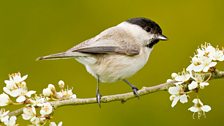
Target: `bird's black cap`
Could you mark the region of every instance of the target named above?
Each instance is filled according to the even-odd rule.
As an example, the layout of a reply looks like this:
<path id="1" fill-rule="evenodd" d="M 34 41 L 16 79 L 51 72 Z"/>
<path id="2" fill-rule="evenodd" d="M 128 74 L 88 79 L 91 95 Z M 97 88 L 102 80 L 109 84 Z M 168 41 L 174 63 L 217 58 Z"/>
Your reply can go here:
<path id="1" fill-rule="evenodd" d="M 159 25 L 153 21 L 149 19 L 141 17 L 137 18 L 132 18 L 127 20 L 127 22 L 132 23 L 130 24 L 135 24 L 141 27 L 148 32 L 150 32 L 156 34 L 161 34 L 162 36 L 162 31 Z"/>
<path id="2" fill-rule="evenodd" d="M 159 42 L 159 40 L 167 40 L 167 37 L 162 34 L 162 30 L 158 24 L 151 20 L 146 18 L 141 17 L 139 18 L 132 18 L 127 20 L 127 22 L 132 23 L 130 24 L 134 24 L 139 26 L 146 31 L 153 34 L 157 34 L 157 38 L 156 38 L 152 40 L 151 41 L 147 46 L 147 47 L 152 48 L 153 46 Z"/>

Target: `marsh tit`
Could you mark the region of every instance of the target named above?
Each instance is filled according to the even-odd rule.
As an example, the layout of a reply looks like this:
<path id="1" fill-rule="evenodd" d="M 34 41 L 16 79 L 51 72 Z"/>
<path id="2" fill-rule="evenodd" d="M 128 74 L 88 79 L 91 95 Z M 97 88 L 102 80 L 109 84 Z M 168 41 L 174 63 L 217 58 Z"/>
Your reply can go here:
<path id="1" fill-rule="evenodd" d="M 131 18 L 113 27 L 111 27 L 103 31 L 99 34 L 94 37 L 87 40 L 71 48 L 64 52 L 49 55 L 37 58 L 40 60 L 51 60 L 60 59 L 73 58 L 85 66 L 87 71 L 93 76 L 97 79 L 96 94 L 96 99 L 100 107 L 101 95 L 99 89 L 99 83 L 108 83 L 115 82 L 121 80 L 128 84 L 132 89 L 134 94 L 138 97 L 138 89 L 126 79 L 130 77 L 140 70 L 147 62 L 150 54 L 155 44 L 156 44 L 161 40 L 167 40 L 167 37 L 162 34 L 162 30 L 158 24 L 151 20 L 146 18 Z"/>

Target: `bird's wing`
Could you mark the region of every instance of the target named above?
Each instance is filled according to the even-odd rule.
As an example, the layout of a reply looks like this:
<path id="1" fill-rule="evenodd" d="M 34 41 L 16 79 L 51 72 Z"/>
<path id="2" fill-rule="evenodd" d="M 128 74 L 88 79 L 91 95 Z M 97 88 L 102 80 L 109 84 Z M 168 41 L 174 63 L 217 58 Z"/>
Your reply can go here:
<path id="1" fill-rule="evenodd" d="M 111 28 L 106 30 L 101 33 L 95 37 L 85 41 L 68 50 L 70 52 L 78 52 L 92 54 L 103 54 L 114 53 L 126 55 L 135 55 L 139 54 L 140 50 L 140 46 L 133 41 L 135 41 L 131 34 L 127 33 L 127 32 L 120 28 L 114 27 Z"/>

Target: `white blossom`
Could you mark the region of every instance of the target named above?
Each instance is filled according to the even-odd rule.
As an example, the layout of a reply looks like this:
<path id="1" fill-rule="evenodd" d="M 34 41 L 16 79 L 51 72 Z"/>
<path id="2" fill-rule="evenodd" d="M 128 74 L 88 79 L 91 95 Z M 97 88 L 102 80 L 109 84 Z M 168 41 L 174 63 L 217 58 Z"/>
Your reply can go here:
<path id="1" fill-rule="evenodd" d="M 224 53 L 221 49 L 220 51 L 219 48 L 215 48 L 209 44 L 205 45 L 204 44 L 202 48 L 197 50 L 198 54 L 196 55 L 201 56 L 205 56 L 210 58 L 215 61 L 224 61 Z"/>
<path id="2" fill-rule="evenodd" d="M 202 71 L 203 68 L 202 67 L 201 62 L 199 58 L 195 56 L 194 58 L 193 56 L 191 63 L 186 69 L 186 70 L 191 72 L 192 71 L 198 72 Z"/>
<path id="3" fill-rule="evenodd" d="M 208 72 L 209 69 L 215 66 L 216 66 L 217 62 L 215 61 L 224 61 L 224 54 L 223 50 L 219 50 L 218 48 L 215 48 L 209 44 L 204 44 L 206 45 L 202 45 L 202 47 L 198 49 L 197 50 L 197 54 L 195 54 L 195 55 L 192 59 L 192 60 L 191 64 L 187 67 L 187 71 L 204 72 Z"/>
<path id="4" fill-rule="evenodd" d="M 197 56 L 196 56 L 192 58 L 192 63 L 188 66 L 186 70 L 188 71 L 201 72 L 208 72 L 208 70 L 212 67 L 216 66 L 217 62 L 213 62 L 212 59 L 204 56 L 199 57 Z"/>
<path id="5" fill-rule="evenodd" d="M 172 102 L 171 106 L 174 107 L 177 103 L 179 100 L 181 103 L 185 103 L 188 102 L 188 98 L 186 97 L 188 97 L 186 93 L 184 92 L 182 87 L 177 85 L 178 86 L 172 87 L 171 86 L 168 90 L 169 93 L 171 94 L 170 99 Z"/>
<path id="6" fill-rule="evenodd" d="M 44 122 L 46 119 L 41 117 L 33 117 L 30 121 L 33 125 L 38 126 L 42 126 Z"/>
<path id="7" fill-rule="evenodd" d="M 216 51 L 216 49 L 212 46 L 209 44 L 204 44 L 206 45 L 202 45 L 200 49 L 199 47 L 197 50 L 197 54 L 196 55 L 200 57 L 205 56 L 205 57 L 209 57 L 210 59 L 210 55 Z"/>
<path id="8" fill-rule="evenodd" d="M 171 78 L 172 76 L 172 79 L 168 79 L 167 82 L 171 82 L 175 84 L 175 86 L 168 89 L 168 92 L 171 94 L 170 99 L 172 101 L 172 105 L 170 106 L 174 107 L 177 103 L 179 100 L 182 104 L 188 102 L 188 94 L 193 92 L 197 94 L 199 90 L 204 88 L 209 85 L 208 81 L 212 76 L 216 66 L 218 62 L 223 61 L 224 61 L 224 49 L 223 47 L 221 51 L 217 46 L 216 48 L 211 45 L 206 43 L 199 48 L 197 50 L 195 54 L 191 59 L 191 63 L 186 69 L 186 73 L 185 70 L 181 73 L 172 73 Z M 202 103 L 200 99 L 197 98 L 193 100 L 194 106 L 190 107 L 188 110 L 194 113 L 193 116 L 197 113 L 199 119 L 203 114 L 205 117 L 205 113 L 210 111 L 211 107 Z M 198 93 L 197 96 L 198 98 Z"/>
<path id="9" fill-rule="evenodd" d="M 175 73 L 172 73 L 171 75 L 172 79 L 168 79 L 167 82 L 170 82 L 174 80 L 177 81 L 173 84 L 177 85 L 182 84 L 186 82 L 190 79 L 190 73 L 185 71 L 184 69 L 182 72 L 183 73 L 177 73 L 179 74 Z"/>
<path id="10" fill-rule="evenodd" d="M 60 122 L 57 124 L 54 122 L 50 122 L 49 126 L 63 126 L 61 125 L 64 123 Z"/>
<path id="11" fill-rule="evenodd" d="M 53 108 L 51 104 L 47 102 L 48 103 L 44 103 L 42 107 L 41 106 L 40 114 L 43 116 L 51 114 L 53 112 Z"/>
<path id="12" fill-rule="evenodd" d="M 208 72 L 208 70 L 212 67 L 216 66 L 217 62 L 213 62 L 212 59 L 205 57 L 201 57 L 201 59 L 202 65 L 201 65 L 203 69 L 201 70 L 204 72 Z"/>
<path id="13" fill-rule="evenodd" d="M 202 74 L 198 74 L 196 73 L 190 77 L 195 80 L 193 81 L 188 85 L 188 89 L 191 90 L 193 90 L 199 87 L 199 88 L 203 89 L 204 87 L 209 85 L 210 84 L 206 81 L 205 80 L 205 76 Z"/>
<path id="14" fill-rule="evenodd" d="M 194 106 L 190 107 L 188 110 L 194 113 L 193 115 L 193 117 L 195 113 L 198 113 L 198 117 L 199 119 L 202 115 L 205 116 L 205 112 L 209 112 L 211 109 L 212 108 L 208 105 L 204 105 L 201 101 L 200 99 L 196 98 L 192 101 L 194 104 Z"/>
<path id="15" fill-rule="evenodd" d="M 18 73 L 16 73 L 9 75 L 9 80 L 5 80 L 6 86 L 6 87 L 10 89 L 15 88 L 16 84 L 22 84 L 20 83 L 25 84 L 21 82 L 25 82 L 23 81 L 26 80 L 28 76 L 29 75 L 24 75 L 22 78 L 21 75 L 18 71 Z"/>
<path id="16" fill-rule="evenodd" d="M 35 117 L 36 117 L 36 111 L 35 107 L 31 106 L 29 107 L 25 107 L 23 110 L 22 118 L 25 120 L 30 120 Z"/>
<path id="17" fill-rule="evenodd" d="M 18 124 L 16 124 L 16 120 L 17 120 L 16 116 L 10 116 L 12 117 L 7 117 L 7 120 L 4 121 L 4 124 L 7 126 L 18 126 Z"/>
<path id="18" fill-rule="evenodd" d="M 1 122 L 5 122 L 8 118 L 8 115 L 9 111 L 7 111 L 4 109 L 0 109 L 0 120 Z"/>
<path id="19" fill-rule="evenodd" d="M 3 93 L 1 94 L 0 95 L 0 106 L 8 106 L 6 105 L 10 104 L 11 101 L 8 95 L 4 93 Z"/>
<path id="20" fill-rule="evenodd" d="M 214 60 L 217 61 L 224 61 L 224 55 L 223 51 L 219 50 L 214 51 L 216 52 L 211 53 L 210 57 Z"/>
<path id="21" fill-rule="evenodd" d="M 48 98 L 44 97 L 37 96 L 32 99 L 30 99 L 30 100 L 32 106 L 36 106 L 40 107 L 43 106 L 44 103 L 48 101 Z"/>
<path id="22" fill-rule="evenodd" d="M 188 72 L 184 71 L 183 70 L 182 74 L 178 75 L 175 76 L 175 80 L 178 81 L 174 84 L 181 84 L 187 82 L 190 78 L 190 74 Z M 174 75 L 173 74 L 173 76 L 174 76 Z"/>
<path id="23" fill-rule="evenodd" d="M 3 88 L 4 92 L 11 96 L 11 97 L 15 97 L 17 102 L 24 102 L 26 99 L 31 97 L 31 95 L 36 93 L 36 91 L 28 91 L 26 84 L 25 79 L 27 79 L 28 75 L 26 75 L 22 77 L 20 73 L 15 73 L 10 75 L 9 76 L 9 80 L 5 80 L 5 82 L 6 86 L 4 87 Z"/>
<path id="24" fill-rule="evenodd" d="M 55 96 L 59 99 L 65 99 L 76 98 L 76 94 L 73 94 L 72 89 L 65 89 L 67 90 L 62 90 L 59 92 L 57 92 L 57 96 Z"/>

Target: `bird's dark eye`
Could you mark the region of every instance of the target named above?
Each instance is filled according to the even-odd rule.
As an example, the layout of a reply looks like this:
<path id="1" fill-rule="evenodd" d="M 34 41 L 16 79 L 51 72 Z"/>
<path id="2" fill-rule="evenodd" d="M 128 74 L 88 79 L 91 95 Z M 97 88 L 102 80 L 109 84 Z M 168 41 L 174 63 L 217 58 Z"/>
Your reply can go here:
<path id="1" fill-rule="evenodd" d="M 148 26 L 147 25 L 144 29 L 148 32 L 151 32 L 152 28 Z"/>

